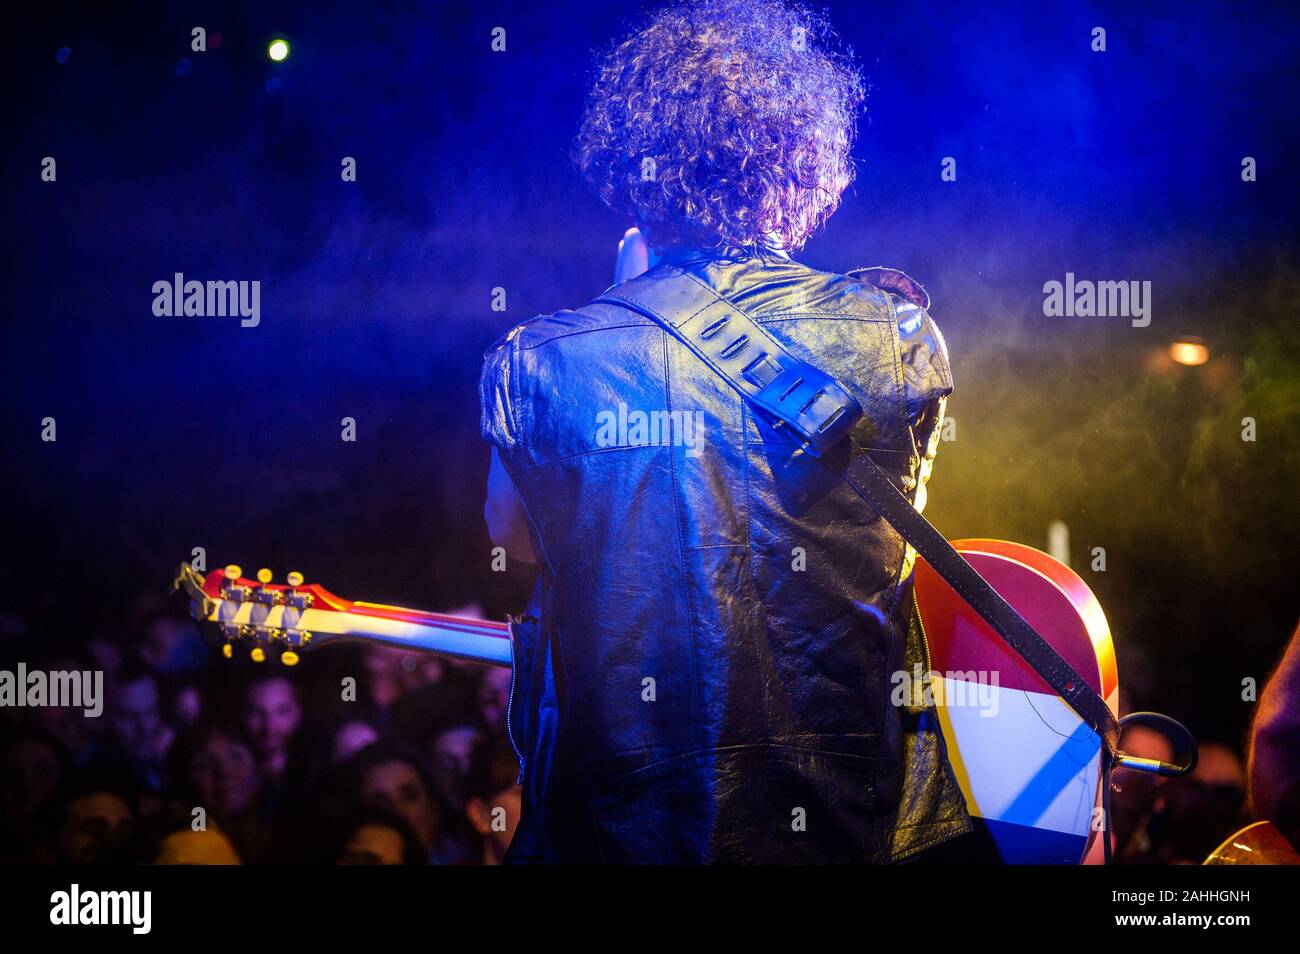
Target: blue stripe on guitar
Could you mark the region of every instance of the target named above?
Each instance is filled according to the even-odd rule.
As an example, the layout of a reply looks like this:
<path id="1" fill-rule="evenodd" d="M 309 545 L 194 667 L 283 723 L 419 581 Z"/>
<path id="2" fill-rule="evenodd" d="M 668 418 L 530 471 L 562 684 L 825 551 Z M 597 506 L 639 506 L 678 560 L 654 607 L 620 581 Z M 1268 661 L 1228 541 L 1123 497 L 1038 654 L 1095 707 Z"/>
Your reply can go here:
<path id="1" fill-rule="evenodd" d="M 974 827 L 985 829 L 995 842 L 1002 862 L 1008 864 L 1054 864 L 1075 865 L 1083 855 L 1088 839 L 1083 836 L 1006 822 L 972 817 Z"/>

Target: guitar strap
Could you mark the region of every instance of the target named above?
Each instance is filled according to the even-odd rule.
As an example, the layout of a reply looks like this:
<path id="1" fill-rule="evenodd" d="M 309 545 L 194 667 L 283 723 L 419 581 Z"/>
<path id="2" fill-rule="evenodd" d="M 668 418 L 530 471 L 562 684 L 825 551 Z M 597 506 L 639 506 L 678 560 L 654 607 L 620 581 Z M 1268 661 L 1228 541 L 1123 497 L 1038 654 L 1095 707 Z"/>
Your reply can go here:
<path id="1" fill-rule="evenodd" d="M 837 473 L 861 499 L 893 527 L 1077 714 L 1101 740 L 1105 774 L 1118 751 L 1119 725 L 1106 703 L 1056 650 L 999 595 L 922 515 L 866 453 L 850 444 L 846 465 L 834 464 L 825 452 L 844 440 L 863 412 L 858 402 L 834 377 L 796 357 L 747 314 L 691 274 L 681 271 L 670 284 L 656 278 L 652 294 L 647 280 L 638 278 L 609 289 L 595 301 L 620 306 L 649 318 L 674 337 L 755 408 L 776 429 L 803 443 L 803 450 Z M 683 317 L 670 321 L 660 310 Z"/>

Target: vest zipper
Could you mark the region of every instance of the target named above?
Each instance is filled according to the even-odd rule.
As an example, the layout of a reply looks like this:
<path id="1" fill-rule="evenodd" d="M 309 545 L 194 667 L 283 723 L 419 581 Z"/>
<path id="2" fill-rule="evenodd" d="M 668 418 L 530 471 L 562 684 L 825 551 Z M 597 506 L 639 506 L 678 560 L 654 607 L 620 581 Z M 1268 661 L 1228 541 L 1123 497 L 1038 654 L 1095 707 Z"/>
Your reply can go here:
<path id="1" fill-rule="evenodd" d="M 924 667 L 923 678 L 930 679 L 932 666 L 928 640 L 916 593 L 915 583 L 913 580 L 912 598 L 914 615 L 918 630 L 921 636 L 924 661 Z"/>
<path id="2" fill-rule="evenodd" d="M 511 666 L 511 679 L 507 702 L 506 719 L 505 717 L 508 740 L 519 764 L 519 770 L 516 783 L 521 785 L 524 779 L 525 761 L 514 735 L 512 721 L 512 712 L 514 703 L 516 682 L 518 675 L 518 670 L 515 646 L 515 637 L 512 618 L 509 631 Z"/>

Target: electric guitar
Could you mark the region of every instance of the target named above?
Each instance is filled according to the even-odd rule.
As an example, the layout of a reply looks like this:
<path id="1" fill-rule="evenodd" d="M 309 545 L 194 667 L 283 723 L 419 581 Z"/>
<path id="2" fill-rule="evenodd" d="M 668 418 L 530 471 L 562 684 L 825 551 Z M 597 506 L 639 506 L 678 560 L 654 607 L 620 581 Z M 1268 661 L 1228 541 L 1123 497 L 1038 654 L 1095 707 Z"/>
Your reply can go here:
<path id="1" fill-rule="evenodd" d="M 1213 851 L 1203 864 L 1208 865 L 1300 865 L 1300 855 L 1278 828 L 1268 821 L 1256 821 L 1231 835 Z"/>
<path id="2" fill-rule="evenodd" d="M 1100 741 L 1078 716 L 923 560 L 917 559 L 914 594 L 926 644 L 926 670 L 907 674 L 906 698 L 934 704 L 953 766 L 974 822 L 1004 863 L 1075 864 L 1096 853 L 1101 781 Z M 498 666 L 512 666 L 512 623 L 485 621 L 344 599 L 292 572 L 278 585 L 266 569 L 249 580 L 235 564 L 203 576 L 183 562 L 173 585 L 189 594 L 192 614 L 228 658 L 245 651 L 258 663 L 277 656 L 283 664 L 297 665 L 302 654 L 337 642 L 364 640 Z M 1116 711 L 1118 686 L 1113 645 L 1104 614 L 1094 595 L 1074 572 L 1046 554 L 1024 545 L 994 540 L 962 540 L 953 544 L 980 573 Z"/>

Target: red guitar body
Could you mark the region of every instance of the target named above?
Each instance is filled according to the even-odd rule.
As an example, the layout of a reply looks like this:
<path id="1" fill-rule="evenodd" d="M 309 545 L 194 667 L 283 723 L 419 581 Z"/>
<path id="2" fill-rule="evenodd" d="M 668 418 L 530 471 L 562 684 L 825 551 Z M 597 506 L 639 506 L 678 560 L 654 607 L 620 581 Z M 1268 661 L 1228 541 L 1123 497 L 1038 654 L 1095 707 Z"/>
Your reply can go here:
<path id="1" fill-rule="evenodd" d="M 933 693 L 950 758 L 975 823 L 988 838 L 1001 861 L 1008 863 L 1076 864 L 1102 845 L 1094 836 L 1100 826 L 1100 740 L 1077 715 L 928 564 L 918 558 L 915 581 L 916 601 L 928 645 Z M 1104 613 L 1088 586 L 1068 567 L 1034 548 L 1004 541 L 971 538 L 953 543 L 975 570 L 1027 620 L 1118 714 L 1118 685 L 1113 644 Z"/>

